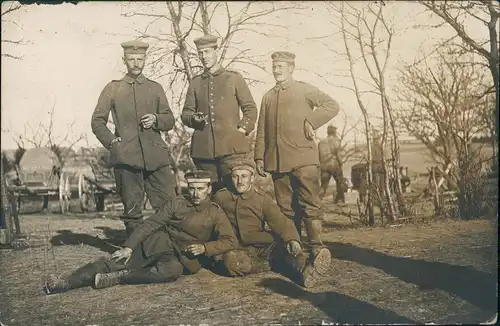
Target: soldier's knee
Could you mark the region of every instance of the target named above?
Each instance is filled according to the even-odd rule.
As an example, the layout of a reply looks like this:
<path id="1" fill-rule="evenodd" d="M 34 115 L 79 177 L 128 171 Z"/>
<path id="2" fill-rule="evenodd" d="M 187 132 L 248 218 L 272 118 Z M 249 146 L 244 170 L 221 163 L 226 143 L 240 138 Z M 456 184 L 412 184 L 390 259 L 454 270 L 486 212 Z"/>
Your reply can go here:
<path id="1" fill-rule="evenodd" d="M 171 263 L 162 264 L 158 264 L 157 268 L 159 277 L 160 278 L 162 282 L 171 282 L 176 280 L 182 275 L 184 270 L 184 266 L 179 262 L 169 262 Z"/>
<path id="2" fill-rule="evenodd" d="M 240 251 L 231 251 L 223 254 L 223 263 L 225 268 L 230 276 L 243 276 L 249 274 L 251 270 L 252 264 L 251 258 L 245 253 Z"/>

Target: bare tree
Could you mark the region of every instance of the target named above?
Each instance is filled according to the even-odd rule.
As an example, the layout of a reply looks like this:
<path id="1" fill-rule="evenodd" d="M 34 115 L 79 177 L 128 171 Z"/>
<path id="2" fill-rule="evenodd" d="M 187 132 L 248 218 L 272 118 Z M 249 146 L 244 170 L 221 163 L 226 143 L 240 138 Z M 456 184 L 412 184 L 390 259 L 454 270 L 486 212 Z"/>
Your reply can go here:
<path id="1" fill-rule="evenodd" d="M 389 168 L 384 155 L 381 159 L 383 184 L 383 189 L 379 189 L 383 194 L 385 203 L 380 203 L 381 206 L 386 206 L 388 211 L 388 218 L 392 220 L 398 218 L 398 209 L 403 204 L 399 174 L 399 143 L 393 111 L 387 88 L 386 78 L 388 64 L 390 60 L 392 41 L 395 31 L 394 25 L 384 15 L 384 3 L 369 3 L 361 5 L 342 2 L 333 4 L 329 2 L 327 5 L 337 21 L 331 21 L 340 31 L 344 44 L 344 51 L 340 52 L 330 48 L 330 50 L 338 55 L 346 58 L 349 64 L 349 74 L 353 87 L 346 87 L 354 93 L 363 116 L 367 148 L 368 173 L 366 173 L 368 193 L 367 206 L 370 224 L 374 224 L 373 210 L 373 195 L 371 190 L 376 188 L 373 182 L 372 159 L 372 123 L 370 115 L 367 109 L 365 94 L 373 94 L 379 97 L 382 115 L 382 146 L 384 149 L 389 138 L 393 140 L 391 151 L 393 158 L 393 165 Z M 392 169 L 398 184 L 396 191 L 399 206 L 395 205 L 393 194 L 393 187 L 391 187 L 387 172 Z M 369 82 L 359 77 L 358 61 L 362 62 L 362 68 L 370 77 Z"/>
<path id="2" fill-rule="evenodd" d="M 354 157 L 362 153 L 365 148 L 357 145 L 356 139 L 362 119 L 359 119 L 354 122 L 350 121 L 347 115 L 344 110 L 340 110 L 341 119 L 342 119 L 340 131 L 338 132 L 338 136 L 340 144 L 339 152 L 341 153 L 337 158 L 339 165 L 343 165 Z"/>
<path id="3" fill-rule="evenodd" d="M 482 118 L 487 112 L 491 112 L 491 97 L 481 96 L 487 87 L 485 82 L 488 78 L 488 72 L 468 63 L 473 55 L 467 54 L 461 55 L 449 48 L 440 50 L 433 65 L 429 63 L 429 58 L 416 65 L 409 66 L 401 72 L 399 92 L 401 101 L 404 105 L 398 113 L 400 119 L 410 133 L 425 144 L 444 172 L 448 165 L 452 164 L 451 175 L 451 184 L 458 187 L 459 193 L 460 208 L 462 216 L 469 216 L 474 199 L 470 195 L 469 187 L 472 183 L 472 178 L 479 178 L 482 163 L 486 160 L 491 160 L 491 157 L 483 157 L 481 146 L 472 147 L 472 139 L 487 132 L 490 127 Z"/>
<path id="4" fill-rule="evenodd" d="M 499 70 L 499 49 L 498 26 L 500 15 L 500 2 L 493 0 L 479 0 L 477 1 L 418 1 L 426 8 L 437 16 L 441 18 L 443 23 L 437 26 L 447 25 L 452 28 L 456 33 L 455 37 L 462 41 L 458 45 L 460 49 L 460 53 L 474 53 L 485 59 L 484 64 L 489 68 L 493 80 L 496 97 L 495 121 L 500 121 L 499 109 L 500 105 Z M 488 32 L 485 31 L 485 39 L 475 39 L 467 28 L 464 22 L 465 19 L 473 19 L 484 24 Z M 499 136 L 499 124 L 496 123 L 495 135 L 494 140 Z M 491 89 L 486 89 L 484 93 L 488 93 Z"/>
<path id="5" fill-rule="evenodd" d="M 12 14 L 19 11 L 23 9 L 23 5 L 18 2 L 12 1 L 7 1 L 1 3 L 1 14 L 2 32 L 5 36 L 5 29 L 15 27 L 22 28 L 16 20 L 9 19 Z M 22 38 L 18 39 L 11 39 L 2 37 L 1 42 L 4 49 L 6 45 L 14 45 L 14 46 L 27 44 Z M 1 56 L 3 57 L 18 60 L 22 59 L 22 56 L 16 55 L 12 53 L 2 50 Z"/>
<path id="6" fill-rule="evenodd" d="M 83 133 L 75 135 L 73 131 L 74 121 L 64 128 L 67 131 L 61 136 L 57 135 L 55 123 L 56 119 L 55 112 L 55 102 L 46 120 L 41 120 L 33 127 L 29 122 L 24 126 L 24 130 L 22 134 L 18 134 L 14 139 L 19 148 L 26 149 L 27 146 L 36 147 L 46 147 L 51 149 L 55 153 L 59 160 L 62 167 L 69 158 L 71 158 L 74 153 L 73 149 L 75 145 L 86 139 L 86 135 Z"/>

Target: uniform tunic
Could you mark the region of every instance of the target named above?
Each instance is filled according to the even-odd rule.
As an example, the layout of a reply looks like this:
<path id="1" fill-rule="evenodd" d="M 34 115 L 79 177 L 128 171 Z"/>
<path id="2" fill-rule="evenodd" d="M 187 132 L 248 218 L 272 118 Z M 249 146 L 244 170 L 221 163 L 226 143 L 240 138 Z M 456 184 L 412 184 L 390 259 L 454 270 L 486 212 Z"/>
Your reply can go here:
<path id="1" fill-rule="evenodd" d="M 184 106 L 181 117 L 183 123 L 187 126 L 194 129 L 191 146 L 191 157 L 201 159 L 212 159 L 223 156 L 234 154 L 248 153 L 250 149 L 249 143 L 244 134 L 237 130 L 242 127 L 248 135 L 254 128 L 257 116 L 257 109 L 249 89 L 243 77 L 236 72 L 220 68 L 212 74 L 207 71 L 193 79 L 188 89 Z M 195 125 L 192 120 L 192 115 L 198 111 L 208 115 L 207 122 L 204 127 Z M 240 120 L 240 108 L 243 116 Z"/>
<path id="2" fill-rule="evenodd" d="M 235 231 L 241 245 L 245 246 L 262 244 L 266 245 L 275 241 L 273 235 L 264 229 L 264 223 L 267 223 L 272 231 L 285 243 L 294 240 L 300 242 L 300 238 L 293 224 L 287 217 L 282 214 L 279 208 L 270 196 L 259 190 L 253 188 L 242 194 L 235 194 L 227 189 L 223 189 L 216 193 L 213 200 L 225 211 Z"/>
<path id="3" fill-rule="evenodd" d="M 305 137 L 304 126 L 305 119 L 316 129 L 323 125 L 337 115 L 339 108 L 337 102 L 314 86 L 304 82 L 292 80 L 276 86 L 265 94 L 262 100 L 258 123 L 255 150 L 255 160 L 264 160 L 265 170 L 271 172 L 288 172 L 296 168 L 311 165 L 319 165 L 318 152 L 316 145 L 313 140 L 309 140 Z"/>
<path id="4" fill-rule="evenodd" d="M 143 169 L 149 171 L 153 171 L 172 163 L 170 153 L 166 144 L 161 138 L 160 131 L 167 131 L 173 128 L 175 120 L 161 84 L 145 78 L 142 74 L 136 79 L 126 75 L 122 80 L 114 80 L 107 84 L 101 93 L 91 120 L 92 131 L 105 148 L 111 149 L 111 165 L 127 165 L 137 169 Z M 141 117 L 148 113 L 156 115 L 157 121 L 152 128 L 144 129 L 139 125 Z M 115 125 L 115 135 L 108 129 L 107 124 L 110 111 Z M 117 137 L 121 137 L 121 141 L 111 145 L 111 141 Z"/>

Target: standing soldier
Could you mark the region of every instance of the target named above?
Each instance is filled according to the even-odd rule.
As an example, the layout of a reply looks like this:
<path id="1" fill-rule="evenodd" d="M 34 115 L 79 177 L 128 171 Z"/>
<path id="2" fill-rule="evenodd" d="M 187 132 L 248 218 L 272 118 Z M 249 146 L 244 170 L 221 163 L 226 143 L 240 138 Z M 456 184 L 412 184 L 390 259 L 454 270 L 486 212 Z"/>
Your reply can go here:
<path id="1" fill-rule="evenodd" d="M 327 138 L 320 141 L 318 145 L 319 157 L 321 172 L 321 191 L 319 195 L 321 199 L 325 196 L 331 177 L 333 177 L 336 183 L 336 196 L 334 201 L 337 205 L 340 202 L 345 203 L 345 184 L 342 167 L 342 157 L 340 140 L 337 135 L 337 128 L 331 124 L 327 129 Z"/>
<path id="2" fill-rule="evenodd" d="M 114 166 L 114 170 L 117 189 L 124 205 L 124 212 L 121 217 L 129 236 L 143 216 L 142 212 L 145 190 L 153 208 L 158 211 L 170 197 L 175 196 L 175 179 L 171 169 L 172 160 L 167 146 L 161 137 L 160 131 L 167 131 L 173 129 L 174 119 L 162 86 L 158 83 L 148 79 L 142 74 L 144 66 L 148 44 L 140 41 L 131 41 L 120 44 L 124 50 L 123 61 L 127 68 L 127 73 L 121 80 L 114 80 L 107 84 L 101 93 L 96 107 L 92 116 L 91 125 L 93 132 L 104 147 L 110 150 L 110 163 Z M 114 135 L 106 126 L 110 111 L 115 125 Z"/>
<path id="3" fill-rule="evenodd" d="M 201 75 L 195 77 L 192 81 L 187 92 L 186 98 L 181 118 L 183 123 L 187 126 L 194 129 L 191 145 L 191 156 L 195 165 L 199 169 L 211 171 L 213 178 L 213 193 L 223 187 L 229 173 L 227 163 L 230 159 L 240 157 L 247 157 L 250 151 L 250 145 L 247 137 L 254 128 L 257 116 L 257 109 L 250 91 L 243 77 L 237 72 L 224 69 L 218 62 L 217 43 L 217 37 L 206 35 L 194 40 L 200 58 L 205 70 Z M 240 108 L 244 116 L 240 120 Z"/>
<path id="4" fill-rule="evenodd" d="M 310 84 L 293 80 L 292 75 L 295 67 L 294 54 L 289 52 L 280 51 L 272 54 L 274 76 L 277 82 L 276 86 L 266 93 L 262 100 L 257 130 L 255 150 L 255 160 L 258 173 L 262 176 L 266 176 L 266 171 L 271 172 L 277 202 L 283 214 L 293 219 L 300 235 L 302 217 L 303 217 L 309 243 L 313 248 L 313 256 L 322 245 L 321 237 L 322 221 L 321 203 L 319 197 L 319 168 L 318 149 L 313 139 L 315 130 L 336 116 L 339 110 L 338 104 L 329 96 Z"/>

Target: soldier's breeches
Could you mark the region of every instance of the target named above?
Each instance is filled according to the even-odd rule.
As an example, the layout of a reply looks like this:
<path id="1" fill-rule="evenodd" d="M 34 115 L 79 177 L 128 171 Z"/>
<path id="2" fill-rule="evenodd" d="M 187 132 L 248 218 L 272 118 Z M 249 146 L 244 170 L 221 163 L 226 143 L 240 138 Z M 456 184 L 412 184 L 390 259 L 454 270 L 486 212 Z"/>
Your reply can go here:
<path id="1" fill-rule="evenodd" d="M 177 280 L 182 275 L 184 267 L 183 266 L 175 254 L 171 253 L 169 254 L 165 254 L 159 257 L 157 261 L 152 265 L 141 268 L 131 269 L 130 272 L 121 279 L 121 283 L 128 284 L 139 284 L 160 283 L 171 282 Z"/>
<path id="2" fill-rule="evenodd" d="M 300 217 L 304 219 L 311 219 L 322 220 L 321 203 L 319 196 L 320 188 L 319 180 L 320 176 L 320 171 L 318 166 L 314 165 L 310 165 L 304 167 L 298 168 L 286 173 L 273 173 L 272 175 L 277 203 L 283 214 L 289 217 Z"/>
<path id="3" fill-rule="evenodd" d="M 144 204 L 144 192 L 146 194 L 154 210 L 159 210 L 164 206 L 168 199 L 176 195 L 175 190 L 176 184 L 174 176 L 170 166 L 166 166 L 154 171 L 147 171 L 139 169 L 135 169 L 126 165 L 117 165 L 114 169 L 117 190 L 121 197 L 124 207 L 124 212 L 121 217 L 127 228 L 127 232 L 132 231 L 143 216 L 142 211 Z"/>

